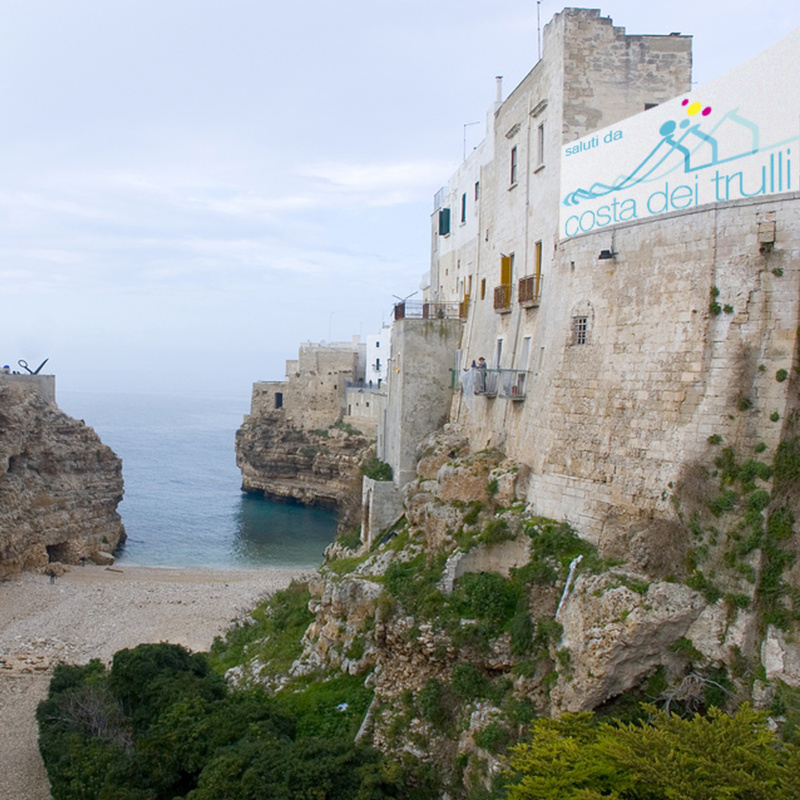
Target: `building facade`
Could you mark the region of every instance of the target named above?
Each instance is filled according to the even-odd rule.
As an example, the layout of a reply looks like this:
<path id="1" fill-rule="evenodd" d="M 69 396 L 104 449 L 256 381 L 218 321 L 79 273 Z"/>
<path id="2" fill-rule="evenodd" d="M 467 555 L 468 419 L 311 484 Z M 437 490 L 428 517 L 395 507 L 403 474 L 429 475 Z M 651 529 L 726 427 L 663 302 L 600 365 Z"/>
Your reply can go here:
<path id="1" fill-rule="evenodd" d="M 432 260 L 423 300 L 427 309 L 459 309 L 458 346 L 440 351 L 440 378 L 454 369 L 457 376 L 448 417 L 465 431 L 476 450 L 493 446 L 527 468 L 526 498 L 536 513 L 572 522 L 596 542 L 673 513 L 669 497 L 691 463 L 706 456 L 711 436 L 741 447 L 766 445 L 773 453 L 795 415 L 800 225 L 798 157 L 800 38 L 796 33 L 724 78 L 693 90 L 691 83 L 691 38 L 686 36 L 631 36 L 595 10 L 564 9 L 544 28 L 543 57 L 504 101 L 499 98 L 490 110 L 487 135 L 436 197 L 432 219 Z M 408 379 L 390 372 L 390 399 L 384 441 L 403 440 L 402 416 L 392 410 L 395 387 Z M 384 450 L 401 486 L 409 473 L 398 449 Z M 405 340 L 410 326 L 426 322 L 403 319 Z M 405 361 L 399 339 L 396 360 Z M 472 369 L 483 357 L 487 370 Z"/>

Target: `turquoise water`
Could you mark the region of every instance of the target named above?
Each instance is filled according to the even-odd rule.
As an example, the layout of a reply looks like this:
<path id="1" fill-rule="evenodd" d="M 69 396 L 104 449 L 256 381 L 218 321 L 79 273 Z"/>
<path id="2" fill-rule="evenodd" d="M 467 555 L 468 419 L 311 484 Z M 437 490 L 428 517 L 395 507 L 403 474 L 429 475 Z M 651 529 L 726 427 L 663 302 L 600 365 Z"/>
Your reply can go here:
<path id="1" fill-rule="evenodd" d="M 122 458 L 125 496 L 118 508 L 129 536 L 118 558 L 121 564 L 149 566 L 232 568 L 268 567 L 318 567 L 325 548 L 335 536 L 336 520 L 334 512 L 269 501 L 240 492 L 240 474 L 235 464 L 234 437 L 249 400 L 236 397 L 183 397 L 143 394 L 134 395 L 63 392 L 57 398 L 60 409 L 85 422 Z"/>

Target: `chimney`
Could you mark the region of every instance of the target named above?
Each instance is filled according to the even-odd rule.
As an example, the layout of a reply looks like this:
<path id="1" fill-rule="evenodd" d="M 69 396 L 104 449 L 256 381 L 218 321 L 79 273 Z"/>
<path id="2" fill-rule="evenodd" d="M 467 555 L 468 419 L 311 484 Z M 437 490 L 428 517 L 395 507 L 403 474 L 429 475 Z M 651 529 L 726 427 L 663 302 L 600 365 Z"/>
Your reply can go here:
<path id="1" fill-rule="evenodd" d="M 502 76 L 496 76 L 496 103 L 502 103 Z"/>

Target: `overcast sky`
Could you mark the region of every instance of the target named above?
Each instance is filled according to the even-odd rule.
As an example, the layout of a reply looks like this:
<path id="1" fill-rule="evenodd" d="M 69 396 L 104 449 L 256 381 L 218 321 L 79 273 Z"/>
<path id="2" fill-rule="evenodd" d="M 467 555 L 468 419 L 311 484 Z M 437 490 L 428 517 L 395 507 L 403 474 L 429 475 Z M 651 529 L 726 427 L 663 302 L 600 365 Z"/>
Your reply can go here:
<path id="1" fill-rule="evenodd" d="M 462 160 L 465 122 L 469 149 L 483 137 L 485 114 L 495 95 L 495 75 L 503 75 L 506 96 L 532 67 L 537 57 L 537 6 L 533 0 L 0 0 L 0 365 L 23 358 L 35 366 L 48 356 L 60 390 L 190 392 L 248 394 L 253 380 L 278 380 L 301 341 L 340 340 L 376 332 L 389 317 L 394 295 L 411 295 L 428 267 L 431 199 Z M 701 84 L 765 49 L 800 24 L 800 0 L 671 0 L 607 0 L 601 10 L 629 33 L 685 33 L 694 35 L 694 80 Z M 543 26 L 563 5 L 547 0 L 540 5 Z"/>

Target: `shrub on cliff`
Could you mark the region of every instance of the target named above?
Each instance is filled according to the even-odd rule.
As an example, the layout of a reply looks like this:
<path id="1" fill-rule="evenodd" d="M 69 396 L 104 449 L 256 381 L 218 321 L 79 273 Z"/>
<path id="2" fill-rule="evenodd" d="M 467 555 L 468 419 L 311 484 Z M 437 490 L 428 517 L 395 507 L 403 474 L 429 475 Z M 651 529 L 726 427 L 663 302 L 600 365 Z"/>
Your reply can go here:
<path id="1" fill-rule="evenodd" d="M 294 706 L 301 715 L 326 717 L 327 725 L 299 723 L 262 690 L 231 692 L 221 678 L 209 668 L 204 654 L 191 654 L 175 644 L 144 645 L 117 653 L 109 672 L 97 661 L 83 667 L 57 666 L 47 700 L 39 705 L 40 747 L 51 783 L 54 800 L 84 800 L 88 798 L 123 800 L 170 800 L 177 798 L 208 800 L 230 797 L 264 800 L 351 800 L 374 800 L 404 796 L 387 774 L 382 756 L 371 748 L 353 745 L 353 725 L 360 720 L 371 698 L 362 690 L 356 720 L 342 713 L 342 724 L 334 724 L 339 700 L 333 687 L 327 697 L 304 708 L 299 695 L 284 706 Z"/>
<path id="2" fill-rule="evenodd" d="M 393 472 L 391 466 L 387 463 L 382 461 L 375 456 L 373 456 L 364 463 L 361 468 L 362 473 L 369 478 L 378 481 L 391 481 L 393 477 Z"/>
<path id="3" fill-rule="evenodd" d="M 718 800 L 788 800 L 800 797 L 800 749 L 783 743 L 766 726 L 766 717 L 745 706 L 732 716 L 712 708 L 707 717 L 685 719 L 646 707 L 651 720 L 643 725 L 599 723 L 591 713 L 567 714 L 558 720 L 542 719 L 533 724 L 530 741 L 511 748 L 509 787 L 504 800 L 585 800 L 605 798 L 620 800 Z"/>

